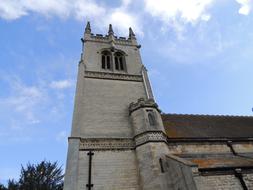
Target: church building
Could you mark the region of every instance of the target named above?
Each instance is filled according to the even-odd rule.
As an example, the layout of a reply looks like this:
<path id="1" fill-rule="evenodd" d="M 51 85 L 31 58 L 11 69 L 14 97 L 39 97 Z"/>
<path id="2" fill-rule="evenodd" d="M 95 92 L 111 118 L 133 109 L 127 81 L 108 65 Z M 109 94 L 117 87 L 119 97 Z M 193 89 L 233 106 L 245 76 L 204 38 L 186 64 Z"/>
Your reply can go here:
<path id="1" fill-rule="evenodd" d="M 111 24 L 107 35 L 98 34 L 94 35 L 91 31 L 90 23 L 88 21 L 82 40 L 83 48 L 79 64 L 71 135 L 68 139 L 68 151 L 64 186 L 64 190 L 249 190 L 253 190 L 253 117 L 245 116 L 192 115 L 174 114 L 163 114 L 154 99 L 146 68 L 142 62 L 140 52 L 140 46 L 132 29 L 129 28 L 129 37 L 116 37 Z"/>

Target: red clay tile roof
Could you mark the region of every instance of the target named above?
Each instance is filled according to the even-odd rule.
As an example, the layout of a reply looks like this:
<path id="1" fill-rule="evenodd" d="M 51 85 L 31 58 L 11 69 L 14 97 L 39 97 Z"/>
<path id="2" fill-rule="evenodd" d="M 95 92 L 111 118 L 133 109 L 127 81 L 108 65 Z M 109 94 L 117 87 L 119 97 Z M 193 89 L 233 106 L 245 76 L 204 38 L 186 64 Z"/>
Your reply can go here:
<path id="1" fill-rule="evenodd" d="M 194 115 L 172 114 L 162 114 L 162 118 L 163 122 L 168 138 L 253 138 L 253 117 L 249 116 L 229 116 L 207 115 Z"/>
<path id="2" fill-rule="evenodd" d="M 253 166 L 253 160 L 241 157 L 235 156 L 231 156 L 228 158 L 224 158 L 226 157 L 220 158 L 196 158 L 186 159 L 198 165 L 199 168 L 214 168 L 231 167 L 244 167 Z"/>

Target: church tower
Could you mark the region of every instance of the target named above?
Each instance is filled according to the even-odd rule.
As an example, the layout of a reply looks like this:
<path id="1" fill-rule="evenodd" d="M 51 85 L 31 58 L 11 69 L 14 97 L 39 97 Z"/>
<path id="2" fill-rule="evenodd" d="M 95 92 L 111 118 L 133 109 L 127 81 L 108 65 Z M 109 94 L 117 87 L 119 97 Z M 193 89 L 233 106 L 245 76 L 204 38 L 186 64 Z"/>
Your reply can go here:
<path id="1" fill-rule="evenodd" d="M 166 137 L 159 110 L 157 105 L 154 101 L 152 92 L 145 67 L 142 63 L 140 53 L 140 46 L 132 29 L 129 27 L 129 38 L 117 37 L 114 33 L 112 25 L 109 25 L 108 34 L 104 36 L 99 34 L 94 35 L 91 31 L 90 23 L 88 22 L 82 39 L 83 49 L 78 67 L 78 74 L 73 119 L 71 134 L 68 141 L 68 152 L 66 170 L 64 185 L 64 190 L 103 190 L 135 190 L 143 189 L 147 190 L 162 189 L 158 176 L 161 174 L 161 168 L 159 164 L 159 159 L 161 155 L 166 153 L 167 149 L 166 144 Z"/>

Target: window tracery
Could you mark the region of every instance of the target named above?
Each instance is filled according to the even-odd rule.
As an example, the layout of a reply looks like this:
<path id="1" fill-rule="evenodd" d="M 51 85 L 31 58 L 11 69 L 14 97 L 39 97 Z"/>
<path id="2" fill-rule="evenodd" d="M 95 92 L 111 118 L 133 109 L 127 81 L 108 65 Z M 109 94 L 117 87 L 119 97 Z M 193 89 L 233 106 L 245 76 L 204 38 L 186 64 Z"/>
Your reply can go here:
<path id="1" fill-rule="evenodd" d="M 106 69 L 110 70 L 111 68 L 111 59 L 112 61 L 111 57 L 111 53 L 108 51 L 104 51 L 103 50 L 102 55 L 101 59 L 102 57 L 101 63 L 102 61 L 102 69 Z"/>
<path id="2" fill-rule="evenodd" d="M 125 54 L 119 51 L 118 51 L 113 54 L 108 50 L 103 50 L 101 54 L 101 68 L 107 70 L 125 71 L 126 71 Z"/>

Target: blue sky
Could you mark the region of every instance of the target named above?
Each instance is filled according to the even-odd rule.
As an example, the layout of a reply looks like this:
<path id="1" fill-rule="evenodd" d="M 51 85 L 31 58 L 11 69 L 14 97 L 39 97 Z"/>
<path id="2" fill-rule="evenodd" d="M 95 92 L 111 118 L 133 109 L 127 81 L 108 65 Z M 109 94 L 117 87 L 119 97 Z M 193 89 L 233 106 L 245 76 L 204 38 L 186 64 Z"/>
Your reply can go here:
<path id="1" fill-rule="evenodd" d="M 0 182 L 5 183 L 8 178 L 18 178 L 21 164 L 25 165 L 28 162 L 35 163 L 45 159 L 58 162 L 65 167 L 67 147 L 67 138 L 70 133 L 76 80 L 77 65 L 80 58 L 81 48 L 80 38 L 82 37 L 86 21 L 91 21 L 92 32 L 106 34 L 109 23 L 113 24 L 114 30 L 118 36 L 127 36 L 130 25 L 137 35 L 138 41 L 142 46 L 141 50 L 142 60 L 148 70 L 156 100 L 164 113 L 247 115 L 252 115 L 253 99 L 253 17 L 252 12 L 253 2 L 249 0 L 124 0 L 103 1 L 87 0 L 0 0 L 0 120 Z"/>

